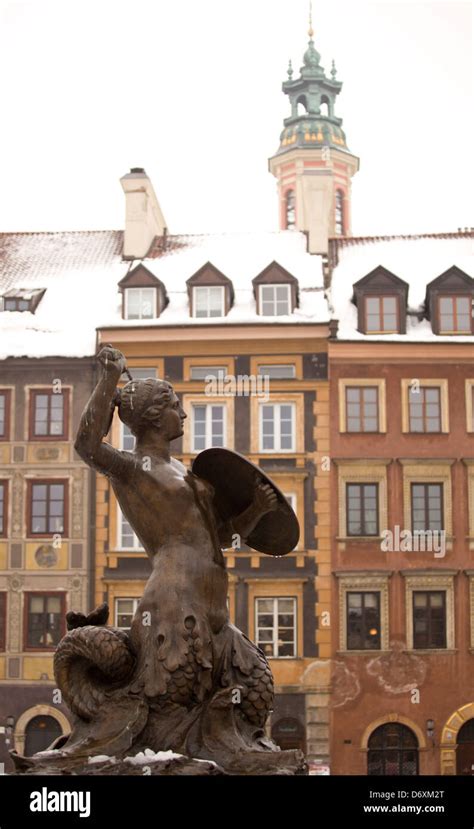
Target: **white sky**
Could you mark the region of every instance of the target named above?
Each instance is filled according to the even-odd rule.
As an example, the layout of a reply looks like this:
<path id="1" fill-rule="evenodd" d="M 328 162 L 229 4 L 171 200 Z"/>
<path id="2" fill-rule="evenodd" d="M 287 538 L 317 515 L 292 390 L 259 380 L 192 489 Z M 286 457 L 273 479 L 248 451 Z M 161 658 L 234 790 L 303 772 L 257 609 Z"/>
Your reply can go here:
<path id="1" fill-rule="evenodd" d="M 276 151 L 283 120 L 289 113 L 288 100 L 280 90 L 290 56 L 297 71 L 307 44 L 308 0 L 0 0 L 0 63 L 2 122 L 0 137 L 0 230 L 96 229 L 123 228 L 124 199 L 118 180 L 132 166 L 144 166 L 153 182 L 171 233 L 277 229 L 276 184 L 267 170 L 267 158 Z M 314 0 L 315 43 L 327 73 L 334 56 L 343 86 L 335 113 L 343 117 L 349 148 L 362 159 L 353 187 L 353 234 L 370 234 L 452 230 L 473 225 L 472 50 L 472 6 L 470 2 L 398 0 Z"/>

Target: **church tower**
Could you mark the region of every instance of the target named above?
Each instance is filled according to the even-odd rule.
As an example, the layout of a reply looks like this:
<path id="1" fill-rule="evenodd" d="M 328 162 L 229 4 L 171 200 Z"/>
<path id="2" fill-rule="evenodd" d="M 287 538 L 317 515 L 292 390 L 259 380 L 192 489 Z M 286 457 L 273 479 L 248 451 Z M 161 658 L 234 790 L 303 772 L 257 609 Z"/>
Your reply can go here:
<path id="1" fill-rule="evenodd" d="M 308 249 L 310 253 L 327 253 L 329 237 L 351 234 L 351 178 L 359 167 L 359 159 L 348 150 L 341 119 L 335 115 L 335 101 L 343 85 L 336 77 L 336 68 L 333 60 L 329 79 L 320 63 L 320 55 L 314 46 L 312 22 L 310 12 L 309 42 L 298 78 L 294 78 L 290 60 L 287 80 L 283 82 L 282 89 L 289 99 L 292 114 L 284 120 L 284 128 L 280 137 L 280 145 L 275 155 L 269 159 L 269 170 L 277 178 L 280 216 L 280 229 L 295 229 L 308 232 Z"/>

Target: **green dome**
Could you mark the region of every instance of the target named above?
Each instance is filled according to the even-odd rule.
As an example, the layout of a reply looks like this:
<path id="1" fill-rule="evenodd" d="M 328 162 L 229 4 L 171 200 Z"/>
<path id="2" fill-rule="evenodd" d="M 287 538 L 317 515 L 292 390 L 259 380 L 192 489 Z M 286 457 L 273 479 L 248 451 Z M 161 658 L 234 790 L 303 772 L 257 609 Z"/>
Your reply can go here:
<path id="1" fill-rule="evenodd" d="M 331 122 L 327 119 L 323 117 L 317 118 L 304 118 L 303 116 L 299 122 L 285 127 L 280 136 L 280 146 L 277 153 L 281 153 L 297 147 L 304 147 L 306 148 L 328 146 L 336 149 L 347 149 L 345 134 L 341 127 Z"/>

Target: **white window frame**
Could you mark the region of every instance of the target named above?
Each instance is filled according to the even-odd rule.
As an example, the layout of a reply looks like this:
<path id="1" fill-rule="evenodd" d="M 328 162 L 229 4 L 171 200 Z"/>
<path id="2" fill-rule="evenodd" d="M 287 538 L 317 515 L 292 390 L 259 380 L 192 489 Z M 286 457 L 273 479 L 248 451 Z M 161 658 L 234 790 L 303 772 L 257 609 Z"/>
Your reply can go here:
<path id="1" fill-rule="evenodd" d="M 272 454 L 273 453 L 294 453 L 296 450 L 296 406 L 294 402 L 273 402 L 259 404 L 259 452 Z M 275 427 L 274 431 L 275 445 L 272 449 L 263 449 L 263 406 L 272 406 L 274 409 L 274 421 Z M 291 448 L 285 449 L 281 448 L 281 406 L 290 406 L 292 411 L 292 430 L 291 435 L 292 443 Z M 275 411 L 278 411 L 278 417 L 275 417 Z"/>
<path id="2" fill-rule="evenodd" d="M 121 630 L 128 630 L 131 628 L 126 628 L 119 626 L 118 621 L 119 612 L 118 609 L 118 603 L 121 601 L 132 601 L 133 603 L 132 619 L 136 612 L 140 599 L 139 597 L 117 596 L 114 600 L 115 604 L 114 609 L 114 619 L 115 627 Z"/>
<path id="3" fill-rule="evenodd" d="M 297 597 L 293 596 L 256 596 L 254 608 L 255 618 L 255 637 L 257 645 L 259 641 L 258 607 L 259 601 L 273 601 L 273 637 L 272 641 L 273 647 L 273 655 L 266 654 L 267 658 L 276 659 L 293 659 L 297 658 L 298 652 L 298 636 L 297 632 L 298 618 L 298 604 Z M 294 620 L 293 633 L 293 652 L 291 655 L 281 656 L 277 653 L 278 649 L 278 604 L 280 600 L 293 602 L 293 616 Z M 289 644 L 288 641 L 283 644 Z"/>
<path id="4" fill-rule="evenodd" d="M 193 317 L 201 319 L 216 318 L 225 316 L 225 287 L 221 285 L 213 285 L 209 286 L 193 286 Z M 210 291 L 220 291 L 220 314 L 211 314 Z M 205 304 L 207 312 L 206 314 L 197 314 L 198 306 L 198 302 L 197 298 L 199 292 L 206 297 L 204 304 Z"/>
<path id="5" fill-rule="evenodd" d="M 213 407 L 220 407 L 223 411 L 223 444 L 225 448 L 227 441 L 227 408 L 225 403 L 218 402 L 214 403 L 201 402 L 193 402 L 191 409 L 191 450 L 193 453 L 202 451 L 204 450 L 195 448 L 195 407 L 204 407 L 206 411 L 205 436 L 205 449 L 212 448 L 212 420 L 211 411 Z"/>
<path id="6" fill-rule="evenodd" d="M 286 316 L 292 314 L 291 301 L 291 285 L 288 283 L 271 283 L 267 284 L 262 284 L 258 286 L 259 290 L 259 307 L 260 315 L 265 316 Z M 277 314 L 276 309 L 277 302 L 276 295 L 276 289 L 286 287 L 287 297 L 287 314 Z M 263 289 L 267 288 L 274 288 L 274 295 L 272 300 L 263 300 Z M 263 309 L 263 302 L 272 302 L 274 311 L 272 314 L 264 314 Z"/>
<path id="7" fill-rule="evenodd" d="M 138 317 L 134 317 L 131 319 L 153 319 L 157 317 L 157 289 L 151 286 L 144 286 L 142 287 L 132 287 L 124 289 L 125 295 L 125 319 L 130 319 L 129 314 L 129 304 L 130 292 L 139 293 L 140 297 L 139 301 L 140 307 L 140 314 Z M 143 300 L 142 293 L 145 291 L 149 291 L 153 293 L 152 308 L 152 316 L 150 317 L 142 315 L 141 308 L 143 304 Z"/>
<path id="8" fill-rule="evenodd" d="M 123 542 L 123 538 L 122 519 L 128 523 L 129 523 L 124 515 L 121 510 L 119 505 L 117 503 L 117 531 L 118 549 L 121 550 L 139 551 L 143 551 L 144 549 L 135 533 L 133 531 L 134 542 L 133 546 L 124 546 Z"/>

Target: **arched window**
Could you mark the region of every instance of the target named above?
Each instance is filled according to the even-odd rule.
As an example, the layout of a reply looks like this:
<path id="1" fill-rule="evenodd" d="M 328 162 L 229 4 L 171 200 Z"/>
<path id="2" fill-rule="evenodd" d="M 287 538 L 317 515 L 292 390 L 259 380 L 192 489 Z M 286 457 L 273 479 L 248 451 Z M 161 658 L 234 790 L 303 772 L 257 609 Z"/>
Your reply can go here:
<path id="1" fill-rule="evenodd" d="M 371 735 L 368 742 L 368 776 L 394 776 L 405 775 L 414 776 L 418 774 L 418 744 L 417 739 L 413 731 L 405 725 L 395 722 L 390 722 L 376 728 Z"/>
<path id="2" fill-rule="evenodd" d="M 327 117 L 330 115 L 330 111 L 329 98 L 325 95 L 321 97 L 320 104 L 320 114 L 325 117 Z"/>
<path id="3" fill-rule="evenodd" d="M 289 190 L 286 194 L 286 207 L 285 211 L 286 223 L 286 228 L 291 230 L 295 228 L 295 195 L 293 190 Z"/>
<path id="4" fill-rule="evenodd" d="M 300 95 L 297 100 L 296 103 L 297 111 L 297 115 L 300 116 L 306 114 L 308 111 L 307 100 L 305 96 L 306 95 Z"/>
<path id="5" fill-rule="evenodd" d="M 335 231 L 336 235 L 344 235 L 344 226 L 345 222 L 344 211 L 344 195 L 342 191 L 338 189 L 335 195 Z"/>
<path id="6" fill-rule="evenodd" d="M 473 774 L 474 764 L 474 719 L 470 719 L 462 726 L 458 733 L 457 739 L 456 762 L 456 774 L 464 776 Z"/>
<path id="7" fill-rule="evenodd" d="M 29 721 L 26 727 L 25 756 L 31 756 L 37 752 L 45 750 L 52 744 L 55 739 L 63 734 L 61 726 L 57 720 L 50 716 L 44 715 L 34 717 Z"/>

